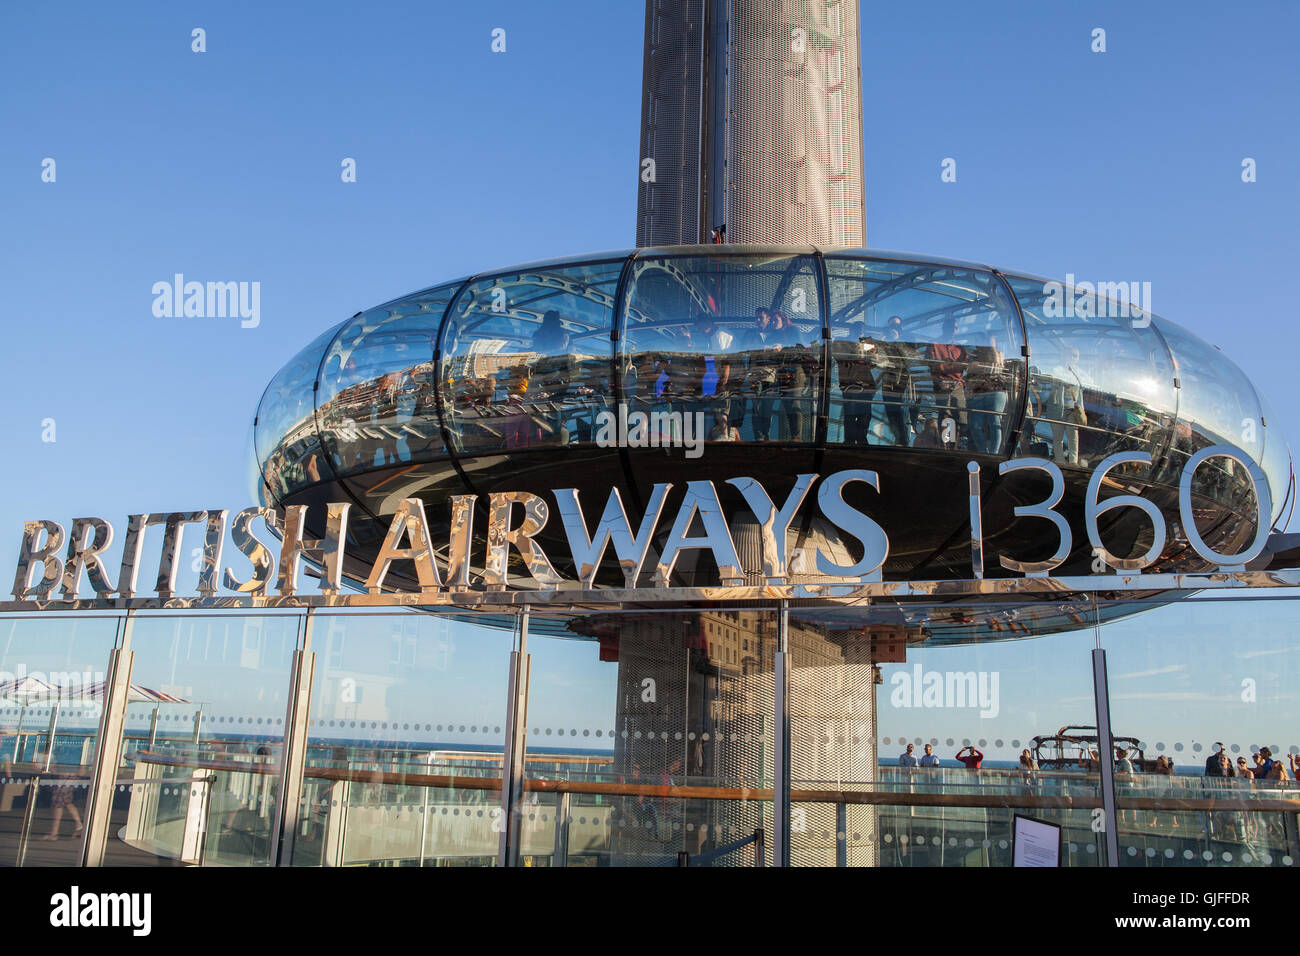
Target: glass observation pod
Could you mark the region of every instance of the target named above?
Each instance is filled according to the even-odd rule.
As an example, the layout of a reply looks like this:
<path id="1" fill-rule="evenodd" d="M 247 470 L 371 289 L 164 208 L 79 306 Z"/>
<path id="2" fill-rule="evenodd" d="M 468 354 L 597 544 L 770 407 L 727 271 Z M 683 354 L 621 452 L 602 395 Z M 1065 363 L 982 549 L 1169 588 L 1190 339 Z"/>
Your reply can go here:
<path id="1" fill-rule="evenodd" d="M 752 474 L 780 501 L 798 474 L 868 467 L 880 475 L 880 493 L 861 485 L 849 503 L 873 515 L 891 537 L 885 579 L 971 578 L 967 495 L 967 462 L 980 464 L 986 552 L 1043 561 L 1055 546 L 1038 519 L 1014 517 L 1013 508 L 1045 499 L 1051 483 L 1042 471 L 998 475 L 999 462 L 1028 457 L 1052 460 L 1066 477 L 1060 511 L 1074 529 L 1073 550 L 1055 574 L 1088 574 L 1094 557 L 1083 527 L 1084 501 L 1095 466 L 1117 451 L 1145 452 L 1151 463 L 1123 464 L 1108 474 L 1106 488 L 1140 494 L 1162 510 L 1171 534 L 1152 571 L 1205 571 L 1179 523 L 1178 486 L 1188 459 L 1210 445 L 1234 445 L 1260 466 L 1269 484 L 1272 526 L 1281 527 L 1293 500 L 1292 460 L 1277 419 L 1242 371 L 1215 347 L 1165 319 L 1046 280 L 964 262 L 873 251 L 751 245 L 650 248 L 535 263 L 454 280 L 374 307 L 323 333 L 278 372 L 261 398 L 254 423 L 255 484 L 264 505 L 308 504 L 310 530 L 322 533 L 324 502 L 353 501 L 345 574 L 363 576 L 400 498 L 424 499 L 437 544 L 445 547 L 450 495 L 476 494 L 481 508 L 491 492 L 577 487 L 592 524 L 611 488 L 618 488 L 631 513 L 640 514 L 655 482 L 715 481 L 739 545 L 753 516 L 725 479 Z M 1191 500 L 1201 538 L 1222 554 L 1243 551 L 1256 534 L 1256 502 L 1249 474 L 1232 459 L 1211 458 L 1195 471 Z M 1116 508 L 1102 515 L 1099 526 L 1112 554 L 1141 554 L 1151 545 L 1151 521 L 1137 508 Z M 790 529 L 800 547 L 855 548 L 815 516 Z M 558 520 L 537 536 L 563 576 L 576 577 Z M 715 567 L 681 562 L 672 584 L 716 584 Z M 1011 575 L 993 560 L 988 575 Z M 614 567 L 599 581 L 621 582 Z"/>

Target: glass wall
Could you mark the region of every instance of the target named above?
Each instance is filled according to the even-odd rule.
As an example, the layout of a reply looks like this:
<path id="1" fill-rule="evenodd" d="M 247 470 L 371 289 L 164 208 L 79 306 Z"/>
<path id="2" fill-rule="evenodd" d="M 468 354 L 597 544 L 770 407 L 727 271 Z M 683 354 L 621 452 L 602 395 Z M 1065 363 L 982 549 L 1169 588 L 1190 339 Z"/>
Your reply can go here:
<path id="1" fill-rule="evenodd" d="M 563 625 L 570 637 L 545 636 L 550 627 L 530 639 L 531 667 L 526 766 L 528 802 L 520 851 L 525 865 L 614 866 L 753 866 L 771 862 L 773 759 L 773 659 L 777 620 L 773 613 L 749 609 L 694 612 L 608 613 L 571 618 Z"/>
<path id="2" fill-rule="evenodd" d="M 939 264 L 867 260 L 832 256 L 825 259 L 830 295 L 831 353 L 835 369 L 831 392 L 829 441 L 847 444 L 884 444 L 1002 454 L 1018 416 L 1024 386 L 1023 335 L 1016 307 L 1000 281 L 990 272 Z"/>
<path id="3" fill-rule="evenodd" d="M 1180 474 L 1189 457 L 1207 446 L 1227 444 L 1244 450 L 1259 464 L 1273 464 L 1264 457 L 1265 432 L 1261 407 L 1252 385 L 1238 367 L 1224 360 L 1220 351 L 1184 329 L 1157 317 L 1155 324 L 1169 345 L 1176 360 L 1180 384 L 1178 425 L 1170 457 L 1170 466 Z M 1193 480 L 1192 492 L 1247 518 L 1240 522 L 1198 522 L 1200 531 L 1217 551 L 1228 553 L 1238 552 L 1254 532 L 1255 497 L 1250 477 L 1244 468 L 1230 459 L 1214 458 L 1203 463 Z M 1281 483 L 1275 478 L 1269 478 L 1270 488 Z"/>
<path id="4" fill-rule="evenodd" d="M 322 458 L 314 411 L 314 388 L 323 353 L 342 326 L 336 326 L 321 335 L 290 360 L 274 377 L 263 395 L 256 414 L 254 429 L 254 447 L 262 484 L 269 496 L 260 503 L 274 505 L 287 495 L 322 480 Z"/>
<path id="5" fill-rule="evenodd" d="M 595 414 L 609 405 L 614 295 L 623 263 L 619 260 L 539 268 L 477 279 L 460 293 L 447 320 L 442 347 L 442 394 L 445 418 L 456 452 L 469 453 L 593 442 L 596 427 Z"/>
<path id="6" fill-rule="evenodd" d="M 651 422 L 677 420 L 673 413 L 702 416 L 706 440 L 808 443 L 815 439 L 824 363 L 820 299 L 815 260 L 810 255 L 691 256 L 642 257 L 633 262 L 626 308 L 626 331 L 621 341 L 620 374 L 630 413 L 644 413 Z M 658 436 L 664 445 L 679 443 L 682 436 Z"/>
<path id="7" fill-rule="evenodd" d="M 276 374 L 258 409 L 255 449 L 259 472 L 277 498 L 326 478 L 441 457 L 441 425 L 448 425 L 455 454 L 592 442 L 596 415 L 620 398 L 632 413 L 703 412 L 707 440 L 887 445 L 1040 456 L 1081 469 L 1119 450 L 1147 450 L 1168 481 L 1189 453 L 1226 440 L 1263 462 L 1279 490 L 1288 486 L 1286 443 L 1243 373 L 1218 350 L 1174 324 L 1107 296 L 1032 277 L 1006 276 L 963 263 L 890 259 L 859 251 L 820 256 L 788 247 L 720 247 L 717 251 L 556 261 L 436 287 L 370 310 L 323 334 Z M 311 413 L 314 405 L 326 453 L 322 455 Z M 626 266 L 623 303 L 614 302 Z M 618 336 L 617 362 L 609 341 Z"/>
<path id="8" fill-rule="evenodd" d="M 1100 631 L 1107 656 L 1113 726 L 1139 738 L 1136 747 L 1116 757 L 1121 865 L 1153 867 L 1196 866 L 1300 866 L 1300 834 L 1297 829 L 1300 789 L 1296 782 L 1300 737 L 1295 731 L 1300 714 L 1300 652 L 1295 643 L 1295 600 L 1265 597 L 1233 600 L 1201 596 L 1108 625 Z"/>
<path id="9" fill-rule="evenodd" d="M 793 805 L 792 862 L 800 866 L 1010 866 L 1016 815 L 1061 827 L 1063 866 L 1096 866 L 1105 862 L 1104 843 L 1094 826 L 1094 809 L 1100 806 L 1100 776 L 1079 764 L 1080 744 L 1059 739 L 1065 733 L 1083 739 L 1096 727 L 1090 671 L 1091 628 L 1034 640 L 986 641 L 945 646 L 933 643 L 939 621 L 959 618 L 991 624 L 1005 618 L 1005 609 L 987 606 L 860 609 L 850 627 L 813 609 L 791 612 L 790 645 L 793 664 L 791 696 Z"/>
<path id="10" fill-rule="evenodd" d="M 1261 416 L 1264 426 L 1264 450 L 1261 465 L 1269 482 L 1273 504 L 1272 525 L 1274 530 L 1286 530 L 1294 503 L 1294 485 L 1290 452 L 1281 420 L 1274 411 L 1267 399 L 1260 394 Z"/>
<path id="11" fill-rule="evenodd" d="M 461 284 L 453 283 L 365 312 L 346 323 L 335 337 L 324 359 L 316 401 L 322 443 L 333 473 L 342 476 L 402 462 L 425 461 L 445 456 L 436 408 L 434 354 L 438 331 L 445 309 Z"/>
<path id="12" fill-rule="evenodd" d="M 504 719 L 511 632 L 438 616 L 410 614 L 322 614 L 314 622 L 312 643 L 316 658 L 307 741 L 305 778 L 291 854 L 293 865 L 320 866 L 366 865 L 441 866 L 494 865 L 497 856 L 501 814 L 499 792 L 505 736 Z"/>
<path id="13" fill-rule="evenodd" d="M 1116 451 L 1138 450 L 1149 453 L 1158 465 L 1168 450 L 1178 403 L 1174 370 L 1167 346 L 1148 316 L 1145 322 L 1126 315 L 1109 299 L 1084 299 L 1088 307 L 1075 307 L 1075 289 L 1039 279 L 1007 277 L 1022 310 L 1030 346 L 1028 403 L 1018 454 L 1051 459 L 1063 467 L 1089 468 Z"/>
<path id="14" fill-rule="evenodd" d="M 1012 864 L 1018 818 L 1059 828 L 1062 866 L 1108 865 L 1101 768 L 1109 761 L 1116 777 L 1119 866 L 1293 866 L 1300 857 L 1300 742 L 1286 736 L 1300 715 L 1300 654 L 1293 646 L 1294 595 L 1195 597 L 1113 620 L 1112 606 L 1051 604 L 1075 629 L 1044 634 L 1039 604 L 793 606 L 789 614 L 790 856 L 796 866 L 1003 866 Z M 0 864 L 73 865 L 92 814 L 106 815 L 108 865 L 151 865 L 444 866 L 494 865 L 501 847 L 510 652 L 519 638 L 508 620 L 387 611 L 321 613 L 312 624 L 313 670 L 297 813 L 286 817 L 280 801 L 294 648 L 303 640 L 301 614 L 138 615 L 130 638 L 134 656 L 120 762 L 109 806 L 87 808 L 108 657 L 120 622 L 113 618 L 11 618 L 4 646 L 3 775 L 0 780 Z M 775 676 L 779 629 L 776 609 L 719 606 L 711 609 L 533 614 L 529 622 L 519 863 L 526 866 L 755 866 L 774 860 Z M 1107 650 L 1113 753 L 1098 742 L 1091 654 L 1099 642 Z"/>
<path id="15" fill-rule="evenodd" d="M 0 865 L 70 866 L 79 864 L 87 807 L 88 789 L 98 748 L 98 730 L 103 701 L 105 674 L 119 628 L 118 618 L 85 615 L 48 618 L 13 618 L 0 622 Z"/>
<path id="16" fill-rule="evenodd" d="M 226 865 L 265 866 L 274 863 L 273 826 L 277 807 L 292 657 L 301 624 L 300 615 L 217 616 L 136 616 L 130 640 L 134 658 L 105 858 L 105 865 Z"/>

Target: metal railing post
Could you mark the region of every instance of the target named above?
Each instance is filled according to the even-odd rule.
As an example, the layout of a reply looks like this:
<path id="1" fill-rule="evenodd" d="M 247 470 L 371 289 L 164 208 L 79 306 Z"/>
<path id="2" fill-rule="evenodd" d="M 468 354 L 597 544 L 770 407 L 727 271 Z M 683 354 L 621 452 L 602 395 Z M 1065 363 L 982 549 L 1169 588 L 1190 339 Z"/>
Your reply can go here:
<path id="1" fill-rule="evenodd" d="M 1286 840 L 1287 852 L 1293 860 L 1300 859 L 1300 813 L 1284 813 L 1282 822 Z"/>
<path id="2" fill-rule="evenodd" d="M 39 776 L 33 775 L 29 782 L 21 827 L 18 852 L 15 865 L 21 868 L 24 864 L 32 825 L 34 821 L 35 810 L 39 792 Z"/>
<path id="3" fill-rule="evenodd" d="M 530 661 L 527 649 L 529 615 L 526 609 L 520 614 L 518 648 L 510 653 L 506 718 L 506 736 L 502 770 L 500 833 L 497 864 L 502 867 L 518 865 L 522 828 L 524 769 L 526 745 L 528 692 Z"/>
<path id="4" fill-rule="evenodd" d="M 1103 835 L 1108 867 L 1119 867 L 1118 832 L 1118 823 L 1113 761 L 1114 753 L 1110 724 L 1107 672 L 1105 650 L 1099 646 L 1092 650 L 1095 707 L 1098 742 L 1098 753 L 1101 775 L 1101 790 L 1105 827 Z"/>
<path id="5" fill-rule="evenodd" d="M 789 692 L 790 682 L 788 636 L 788 604 L 782 599 L 778 613 L 778 650 L 775 656 L 774 691 L 774 739 L 773 866 L 789 867 L 791 830 L 791 794 Z"/>
<path id="6" fill-rule="evenodd" d="M 280 785 L 272 832 L 274 843 L 273 863 L 277 866 L 291 866 L 300 815 L 302 797 L 315 657 L 312 647 L 313 610 L 309 607 L 304 615 L 301 645 L 294 651 L 286 711 L 285 730 L 280 771 Z"/>
<path id="7" fill-rule="evenodd" d="M 843 802 L 835 804 L 836 848 L 836 868 L 847 868 L 848 819 L 847 805 Z"/>
<path id="8" fill-rule="evenodd" d="M 566 867 L 567 863 L 570 825 L 570 801 L 571 795 L 567 790 L 557 794 L 555 841 L 552 864 L 556 867 Z"/>
<path id="9" fill-rule="evenodd" d="M 51 767 L 56 732 L 61 700 L 56 699 L 53 704 L 51 711 L 51 718 L 47 729 L 46 744 L 46 757 L 44 765 L 44 769 L 47 773 Z"/>
<path id="10" fill-rule="evenodd" d="M 136 612 L 128 610 L 122 620 L 121 637 L 116 647 L 111 651 L 103 693 L 98 742 L 92 774 L 80 859 L 82 866 L 93 867 L 101 866 L 105 855 L 122 748 L 133 661 L 131 642 Z"/>
<path id="11" fill-rule="evenodd" d="M 430 800 L 430 787 L 426 784 L 423 788 L 423 806 L 421 815 L 420 852 L 419 866 L 424 868 L 427 849 L 427 838 L 432 816 Z M 424 761 L 426 765 L 425 773 L 432 776 L 432 770 L 434 751 L 429 751 L 425 756 Z"/>

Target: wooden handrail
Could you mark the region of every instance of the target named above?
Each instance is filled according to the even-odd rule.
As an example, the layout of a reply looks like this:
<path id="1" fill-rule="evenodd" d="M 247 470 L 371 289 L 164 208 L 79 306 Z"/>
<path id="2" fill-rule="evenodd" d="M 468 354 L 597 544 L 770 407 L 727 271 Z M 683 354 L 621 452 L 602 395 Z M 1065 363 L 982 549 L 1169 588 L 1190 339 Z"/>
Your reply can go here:
<path id="1" fill-rule="evenodd" d="M 890 791 L 795 788 L 791 793 L 792 802 L 884 806 L 924 806 L 978 808 L 1094 809 L 1102 806 L 1099 794 L 1060 795 L 1025 793 L 924 793 Z M 525 778 L 523 790 L 541 793 L 564 793 L 607 796 L 742 801 L 772 801 L 774 792 L 769 788 L 731 787 L 537 779 Z M 309 778 L 348 782 L 493 792 L 501 791 L 501 778 L 324 767 L 307 767 L 303 773 Z M 1243 799 L 1234 796 L 1189 798 L 1120 796 L 1117 800 L 1118 809 L 1149 811 L 1215 811 L 1300 812 L 1300 794 L 1295 799 L 1275 798 Z M 137 757 L 147 763 L 268 775 L 279 774 L 279 764 L 224 761 L 193 761 L 164 754 L 140 752 Z M 131 778 L 120 778 L 119 783 L 131 783 Z"/>

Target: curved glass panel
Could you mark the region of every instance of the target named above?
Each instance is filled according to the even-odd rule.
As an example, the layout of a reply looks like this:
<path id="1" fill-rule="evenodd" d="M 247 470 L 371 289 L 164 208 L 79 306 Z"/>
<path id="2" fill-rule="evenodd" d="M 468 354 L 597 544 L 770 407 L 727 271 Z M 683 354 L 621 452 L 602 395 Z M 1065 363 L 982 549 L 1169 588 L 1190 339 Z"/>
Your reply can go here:
<path id="1" fill-rule="evenodd" d="M 261 506 L 270 506 L 274 504 L 270 498 L 270 493 L 263 479 L 262 470 L 259 466 L 256 451 L 256 427 L 251 422 L 247 434 L 245 461 L 248 463 L 247 480 L 248 501 Z"/>
<path id="2" fill-rule="evenodd" d="M 805 443 L 814 441 L 823 362 L 820 309 L 815 259 L 808 255 L 652 256 L 633 262 L 620 364 L 630 423 L 636 413 L 645 414 L 651 443 L 680 444 L 673 430 L 702 424 L 707 441 L 774 441 Z"/>
<path id="3" fill-rule="evenodd" d="M 1290 488 L 1292 473 L 1292 463 L 1289 447 L 1281 423 L 1269 401 L 1262 393 L 1257 393 L 1260 403 L 1262 420 L 1264 427 L 1264 446 L 1262 467 L 1269 481 L 1273 505 L 1272 521 L 1276 522 L 1282 515 Z"/>
<path id="4" fill-rule="evenodd" d="M 1127 307 L 1110 299 L 1076 295 L 1074 289 L 1043 279 L 1007 277 L 1022 309 L 1030 348 L 1030 381 L 1026 420 L 1019 444 L 1020 455 L 1048 458 L 1063 466 L 1091 467 L 1110 454 L 1128 449 L 1148 452 L 1157 463 L 1167 447 L 1176 406 L 1173 367 L 1166 347 L 1147 318 L 1131 316 Z"/>
<path id="5" fill-rule="evenodd" d="M 528 447 L 592 442 L 598 412 L 609 405 L 614 295 L 623 263 L 619 260 L 565 265 L 502 274 L 476 281 L 462 292 L 446 322 L 442 350 L 441 380 L 444 417 L 456 452 L 474 453 Z"/>
<path id="6" fill-rule="evenodd" d="M 994 274 L 952 265 L 827 257 L 826 263 L 830 300 L 831 353 L 834 370 L 831 385 L 829 443 L 888 445 L 963 449 L 990 454 L 1001 454 L 1019 408 L 1024 384 L 1021 328 L 1014 304 Z"/>
<path id="7" fill-rule="evenodd" d="M 1179 427 L 1175 448 L 1189 455 L 1213 443 L 1238 446 L 1260 462 L 1263 454 L 1263 430 L 1260 423 L 1261 411 L 1254 388 L 1243 372 L 1218 349 L 1186 330 L 1157 316 L 1154 323 L 1167 340 L 1177 362 L 1180 385 L 1179 404 Z"/>
<path id="8" fill-rule="evenodd" d="M 1178 423 L 1169 463 L 1175 474 L 1180 474 L 1190 456 L 1209 445 L 1224 444 L 1237 446 L 1260 463 L 1263 456 L 1262 414 L 1254 388 L 1241 370 L 1215 347 L 1177 325 L 1156 316 L 1155 324 L 1168 343 L 1177 363 L 1180 388 Z M 1231 459 L 1215 458 L 1204 463 L 1197 471 L 1192 483 L 1193 500 L 1198 504 L 1197 527 L 1208 545 L 1221 553 L 1237 553 L 1254 533 L 1255 496 L 1249 474 Z"/>
<path id="9" fill-rule="evenodd" d="M 265 483 L 277 500 L 292 491 L 320 481 L 320 447 L 314 419 L 314 386 L 322 355 L 330 341 L 343 325 L 338 325 L 319 336 L 300 352 L 276 374 L 264 394 L 256 416 L 254 442 L 258 465 Z"/>
<path id="10" fill-rule="evenodd" d="M 435 402 L 434 346 L 443 314 L 461 283 L 451 283 L 368 311 L 346 323 L 330 347 L 323 366 L 317 400 L 322 445 L 336 474 L 342 476 L 399 462 L 426 461 L 445 456 Z"/>

